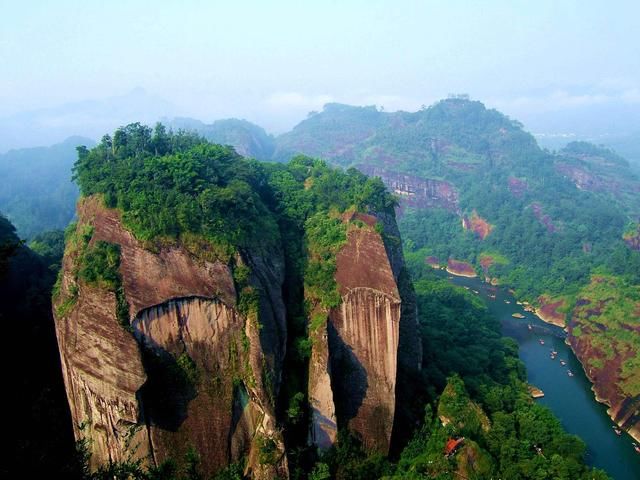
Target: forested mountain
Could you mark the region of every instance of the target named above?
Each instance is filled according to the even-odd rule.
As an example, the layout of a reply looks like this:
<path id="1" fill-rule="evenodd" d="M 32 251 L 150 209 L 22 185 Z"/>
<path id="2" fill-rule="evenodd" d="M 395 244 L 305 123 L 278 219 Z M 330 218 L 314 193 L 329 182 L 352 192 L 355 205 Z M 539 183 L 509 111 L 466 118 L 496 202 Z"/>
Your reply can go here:
<path id="1" fill-rule="evenodd" d="M 374 478 L 518 478 L 605 479 L 607 475 L 584 466 L 585 444 L 566 433 L 548 410 L 532 401 L 514 342 L 501 339 L 499 326 L 476 297 L 435 277 L 418 252 L 405 264 L 394 216 L 395 201 L 379 179 L 368 178 L 354 169 L 333 169 L 320 160 L 298 155 L 287 163 L 262 163 L 240 157 L 229 147 L 214 145 L 193 134 L 131 124 L 106 137 L 93 149 L 81 148 L 73 171 L 83 195 L 78 206 L 78 222 L 67 228 L 63 265 L 53 292 L 55 321 L 66 387 L 80 456 L 96 478 L 194 479 L 215 474 L 217 478 L 369 479 Z M 455 455 L 448 455 L 447 444 L 463 435 L 467 439 Z M 34 240 L 43 255 L 56 238 Z"/>
<path id="2" fill-rule="evenodd" d="M 637 335 L 640 299 L 640 228 L 638 224 L 638 180 L 625 160 L 606 148 L 576 141 L 554 155 L 540 148 L 519 123 L 468 99 L 452 98 L 416 112 L 385 113 L 374 108 L 330 104 L 275 140 L 250 122 L 230 120 L 207 125 L 187 119 L 153 129 L 134 123 L 104 137 L 96 148 L 80 147 L 73 174 L 84 195 L 79 207 L 79 221 L 67 230 L 65 264 L 54 296 L 59 338 L 80 334 L 72 343 L 61 341 L 61 354 L 69 366 L 67 392 L 76 424 L 98 405 L 107 405 L 116 434 L 103 433 L 98 421 L 75 435 L 95 440 L 94 469 L 108 457 L 115 461 L 100 470 L 107 475 L 126 467 L 140 475 L 178 475 L 176 468 L 195 468 L 201 458 L 187 448 L 205 418 L 196 414 L 180 428 L 187 405 L 214 405 L 215 422 L 241 421 L 241 434 L 198 466 L 211 473 L 232 462 L 225 474 L 288 471 L 293 478 L 374 478 L 378 476 L 425 478 L 437 475 L 499 475 L 514 479 L 534 470 L 564 478 L 593 478 L 582 464 L 584 446 L 566 435 L 549 413 L 531 403 L 514 345 L 500 339 L 499 328 L 476 300 L 432 276 L 428 263 L 446 265 L 454 273 L 476 274 L 514 289 L 518 297 L 533 304 L 543 319 L 567 326 L 570 342 L 601 398 L 610 403 L 615 421 L 636 436 L 638 392 Z M 393 317 L 404 318 L 398 345 L 352 368 L 349 351 L 356 352 L 371 320 L 352 331 L 341 312 L 340 303 L 352 305 L 388 305 L 388 314 L 371 311 L 377 329 L 394 329 Z M 213 311 L 230 321 L 224 342 L 234 360 L 229 364 L 194 338 L 177 345 L 168 339 L 185 333 L 153 329 L 174 316 L 199 324 Z M 120 358 L 130 374 L 99 367 L 72 346 L 99 340 L 109 347 L 107 357 Z M 35 236 L 30 246 L 47 262 L 55 264 L 59 233 Z M 129 428 L 146 445 L 140 425 L 154 438 L 153 464 L 146 463 L 147 454 L 130 456 Z M 464 434 L 469 440 L 458 457 L 441 460 L 446 440 Z M 39 191 L 61 191 L 72 173 L 51 165 L 56 175 Z M 385 193 L 380 180 L 369 180 L 356 170 L 379 177 L 397 197 L 401 241 L 393 220 L 394 200 Z M 393 362 L 415 366 L 417 351 L 424 351 L 421 373 L 407 368 L 390 377 Z M 421 336 L 407 334 L 406 324 L 417 304 Z M 526 439 L 517 425 L 535 417 L 542 427 Z M 357 263 L 363 244 L 382 269 L 369 273 L 371 262 Z M 26 238 L 42 230 L 42 222 L 25 215 Z M 13 190 L 13 206 L 27 203 L 33 190 Z M 516 446 L 534 443 L 553 453 L 545 463 L 534 450 Z M 396 413 L 392 432 L 381 418 L 377 406 Z M 410 286 L 399 245 L 408 256 L 415 289 Z M 280 161 L 273 164 L 244 159 L 236 152 Z M 356 415 L 348 399 L 356 398 L 369 406 Z M 316 156 L 349 170 L 343 172 L 299 153 Z M 461 329 L 475 331 L 473 351 L 469 347 Z M 259 413 L 269 419 L 259 430 L 250 418 Z M 237 417 L 247 395 L 250 400 L 249 417 Z M 507 456 L 496 436 L 508 437 L 511 451 Z M 351 372 L 342 379 L 331 378 L 330 370 Z M 440 413 L 460 421 L 441 426 Z M 73 214 L 70 209 L 55 225 L 64 226 Z M 90 442 L 80 444 L 82 456 L 90 452 Z M 259 329 L 251 331 L 256 307 Z M 210 374 L 223 383 L 208 385 Z M 94 399 L 80 402 L 79 391 Z M 158 458 L 177 462 L 171 469 Z M 57 158 L 42 154 L 41 163 Z M 200 135 L 228 146 L 213 145 Z"/>
<path id="3" fill-rule="evenodd" d="M 54 229 L 64 229 L 73 217 L 75 204 L 78 194 L 77 186 L 71 181 L 71 169 L 77 157 L 76 147 L 80 145 L 92 146 L 94 142 L 90 139 L 79 137 L 71 137 L 61 143 L 53 146 L 12 150 L 0 156 L 0 178 L 4 179 L 0 192 L 0 211 L 15 225 L 18 235 L 22 238 L 30 238 L 43 231 Z"/>
<path id="4" fill-rule="evenodd" d="M 612 417 L 637 437 L 640 433 L 636 410 L 640 397 L 637 360 L 640 349 L 640 336 L 628 333 L 640 330 L 640 258 L 637 221 L 640 214 L 640 181 L 627 162 L 612 151 L 583 142 L 574 142 L 555 155 L 542 150 L 518 122 L 466 98 L 450 98 L 414 113 L 384 113 L 373 108 L 331 105 L 277 139 L 276 158 L 284 158 L 295 152 L 307 152 L 343 166 L 356 166 L 367 174 L 378 175 L 401 200 L 402 215 L 399 223 L 407 252 L 419 252 L 432 263 L 462 269 L 513 288 L 520 299 L 534 305 L 542 318 L 567 326 L 571 343 L 600 397 L 610 404 Z"/>
<path id="5" fill-rule="evenodd" d="M 166 126 L 175 130 L 183 130 L 197 133 L 213 143 L 232 146 L 241 155 L 262 160 L 268 160 L 272 157 L 275 147 L 274 137 L 268 134 L 260 127 L 245 120 L 235 119 L 216 120 L 211 124 L 206 124 L 198 120 L 184 117 L 179 117 L 163 122 Z"/>

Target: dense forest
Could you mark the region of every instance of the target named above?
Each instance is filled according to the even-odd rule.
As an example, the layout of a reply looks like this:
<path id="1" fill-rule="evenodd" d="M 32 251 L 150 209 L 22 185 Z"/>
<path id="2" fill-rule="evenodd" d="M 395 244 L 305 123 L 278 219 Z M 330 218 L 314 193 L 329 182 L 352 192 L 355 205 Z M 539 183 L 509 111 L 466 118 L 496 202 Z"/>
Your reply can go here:
<path id="1" fill-rule="evenodd" d="M 608 148 L 575 141 L 555 154 L 539 148 L 533 136 L 524 131 L 520 123 L 478 102 L 462 98 L 449 98 L 413 113 L 403 112 L 386 113 L 371 107 L 329 105 L 277 139 L 276 158 L 284 158 L 296 152 L 306 152 L 347 167 L 355 165 L 369 172 L 374 167 L 400 195 L 402 208 L 399 223 L 406 251 L 437 258 L 440 264 L 446 264 L 449 258 L 469 262 L 479 275 L 490 278 L 514 289 L 517 297 L 539 307 L 547 303 L 559 304 L 557 315 L 568 321 L 577 302 L 595 302 L 590 285 L 594 276 L 609 275 L 637 301 L 640 282 L 640 253 L 631 242 L 640 217 L 640 180 L 627 161 Z M 628 308 L 619 297 L 607 297 L 610 305 L 595 321 L 607 326 L 607 340 L 599 338 L 601 329 L 594 327 L 587 334 L 601 356 L 610 359 L 623 356 L 626 351 L 640 351 L 638 340 L 626 332 L 637 327 L 637 315 L 624 315 Z M 451 192 L 446 200 L 437 188 L 425 193 L 417 185 L 422 178 Z M 620 385 L 625 392 L 638 391 L 639 386 L 634 376 L 622 375 Z M 425 208 L 420 205 L 420 194 L 435 208 Z M 633 368 L 632 358 L 626 358 L 625 372 Z"/>
<path id="2" fill-rule="evenodd" d="M 167 132 L 161 124 L 152 129 L 136 124 L 121 128 L 92 149 L 79 148 L 74 174 L 83 195 L 100 195 L 106 206 L 120 210 L 125 226 L 151 250 L 169 242 L 182 242 L 199 255 L 230 259 L 233 253 L 247 249 L 268 249 L 280 242 L 285 245 L 288 346 L 283 386 L 278 402 L 280 422 L 285 433 L 291 478 L 329 479 L 376 478 L 486 478 L 497 475 L 506 478 L 607 478 L 583 466 L 584 443 L 566 434 L 548 410 L 535 404 L 528 394 L 515 342 L 501 338 L 499 326 L 478 299 L 434 276 L 416 245 L 410 249 L 409 263 L 417 297 L 424 356 L 421 378 L 414 386 L 413 408 L 425 413 L 410 442 L 389 458 L 369 452 L 344 429 L 334 447 L 319 457 L 307 444 L 306 386 L 310 346 L 309 331 L 314 328 L 307 301 L 329 308 L 340 303 L 334 278 L 336 252 L 345 241 L 347 228 L 367 228 L 362 224 L 344 225 L 345 211 L 392 213 L 397 204 L 379 179 L 370 179 L 354 169 L 343 171 L 311 157 L 297 156 L 287 163 L 267 164 L 241 158 L 231 148 L 214 145 L 194 134 Z M 196 455 L 186 461 L 145 468 L 138 462 L 108 464 L 94 473 L 85 472 L 85 478 L 199 478 Z M 117 276 L 112 280 L 104 275 L 117 265 L 117 253 L 101 243 L 83 253 L 78 274 L 85 282 L 104 282 L 108 288 L 117 288 Z M 32 245 L 46 257 L 60 237 L 35 238 Z M 466 442 L 456 455 L 443 456 L 448 439 L 464 436 Z M 242 478 L 242 465 L 233 465 L 215 478 Z M 81 440 L 77 445 L 79 459 L 88 459 L 89 446 Z"/>

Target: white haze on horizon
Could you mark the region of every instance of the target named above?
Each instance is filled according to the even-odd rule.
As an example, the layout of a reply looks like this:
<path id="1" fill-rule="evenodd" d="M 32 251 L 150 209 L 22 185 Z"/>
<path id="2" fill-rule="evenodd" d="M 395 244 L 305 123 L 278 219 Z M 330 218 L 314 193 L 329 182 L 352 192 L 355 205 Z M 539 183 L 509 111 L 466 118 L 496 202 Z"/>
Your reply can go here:
<path id="1" fill-rule="evenodd" d="M 30 1 L 26 4 L 0 0 L 0 128 L 0 149 L 52 143 L 74 134 L 97 138 L 121 124 L 137 120 L 150 123 L 164 117 L 189 116 L 209 123 L 219 118 L 246 118 L 274 134 L 284 133 L 306 117 L 307 113 L 331 102 L 384 107 L 385 111 L 416 110 L 454 93 L 464 93 L 519 120 L 533 133 L 614 133 L 623 129 L 640 131 L 640 2 L 628 0 L 605 2 L 594 0 L 539 1 L 535 2 L 494 0 L 471 5 L 469 1 L 391 1 L 297 2 L 293 0 L 224 2 L 189 0 L 181 3 L 157 0 L 99 2 L 95 0 Z"/>

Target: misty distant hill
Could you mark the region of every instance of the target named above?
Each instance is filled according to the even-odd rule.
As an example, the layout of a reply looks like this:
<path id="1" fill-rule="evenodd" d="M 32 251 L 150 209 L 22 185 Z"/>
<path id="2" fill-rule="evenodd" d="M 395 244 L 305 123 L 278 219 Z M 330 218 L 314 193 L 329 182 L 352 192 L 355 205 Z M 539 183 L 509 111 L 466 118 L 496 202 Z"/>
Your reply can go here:
<path id="1" fill-rule="evenodd" d="M 55 107 L 24 112 L 0 119 L 0 153 L 13 148 L 23 148 L 54 144 L 74 135 L 98 139 L 107 132 L 111 132 L 118 127 L 135 121 L 152 125 L 163 117 L 170 117 L 176 115 L 176 108 L 164 99 L 147 93 L 144 89 L 137 88 L 124 95 L 95 100 L 89 100 L 65 104 Z"/>
<path id="2" fill-rule="evenodd" d="M 183 117 L 178 117 L 171 120 L 162 119 L 165 125 L 175 130 L 181 129 L 198 133 L 211 142 L 231 146 L 241 155 L 262 160 L 270 160 L 275 149 L 275 140 L 263 128 L 248 121 L 239 119 L 225 119 L 215 121 L 211 124 L 207 124 L 195 119 Z"/>
<path id="3" fill-rule="evenodd" d="M 50 147 L 41 147 L 12 150 L 4 154 L 0 154 L 0 177 L 4 180 L 0 190 L 0 211 L 15 225 L 19 238 L 31 238 L 42 231 L 64 228 L 74 216 L 75 204 L 78 194 L 77 186 L 71 181 L 71 170 L 77 157 L 76 147 L 80 145 L 91 146 L 96 144 L 92 139 L 75 136 Z"/>
<path id="4" fill-rule="evenodd" d="M 547 191 L 544 181 L 568 179 L 580 190 L 586 190 L 612 199 L 631 214 L 640 213 L 639 179 L 631 170 L 629 162 L 610 149 L 585 142 L 571 142 L 571 136 L 556 145 L 559 151 L 556 155 L 541 149 L 533 135 L 525 131 L 522 124 L 493 109 L 488 109 L 480 101 L 471 101 L 465 98 L 449 98 L 415 112 L 384 112 L 373 106 L 361 107 L 329 103 L 324 109 L 301 122 L 290 131 L 277 137 L 273 160 L 285 161 L 294 155 L 300 153 L 322 158 L 345 167 L 356 166 L 367 173 L 405 175 L 446 182 L 464 193 L 466 189 L 485 181 L 487 175 L 528 179 L 529 190 Z M 540 178 L 545 173 L 549 178 Z"/>

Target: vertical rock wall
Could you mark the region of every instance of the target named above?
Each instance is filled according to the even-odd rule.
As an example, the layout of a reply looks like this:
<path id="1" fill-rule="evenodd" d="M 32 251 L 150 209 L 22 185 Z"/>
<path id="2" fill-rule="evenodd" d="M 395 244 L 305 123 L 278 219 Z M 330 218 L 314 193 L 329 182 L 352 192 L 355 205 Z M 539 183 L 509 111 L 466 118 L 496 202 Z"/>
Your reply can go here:
<path id="1" fill-rule="evenodd" d="M 312 334 L 313 344 L 309 377 L 309 397 L 312 410 L 311 441 L 321 449 L 325 449 L 335 441 L 336 426 L 347 428 L 362 440 L 366 448 L 384 453 L 389 451 L 396 410 L 396 387 L 399 364 L 408 365 L 415 370 L 419 370 L 421 355 L 420 345 L 416 341 L 417 331 L 415 305 L 408 290 L 406 307 L 399 289 L 404 265 L 401 252 L 387 247 L 382 237 L 374 228 L 379 219 L 371 215 L 356 214 L 354 219 L 365 224 L 360 227 L 351 224 L 348 229 L 347 243 L 337 255 L 335 277 L 342 300 L 341 305 L 330 311 L 326 325 Z M 399 355 L 403 321 L 405 325 L 404 331 L 405 355 Z M 384 220 L 394 224 L 391 219 Z"/>
<path id="2" fill-rule="evenodd" d="M 93 467 L 108 462 L 139 458 L 151 464 L 158 464 L 169 458 L 181 461 L 188 449 L 193 448 L 200 456 L 203 473 L 209 475 L 242 457 L 248 457 L 247 474 L 255 478 L 273 478 L 277 475 L 288 476 L 283 440 L 276 427 L 274 402 L 279 388 L 286 335 L 285 313 L 280 291 L 284 275 L 282 252 L 271 252 L 271 259 L 248 253 L 236 257 L 236 262 L 250 262 L 250 286 L 258 292 L 257 311 L 246 317 L 236 309 L 237 294 L 231 269 L 226 263 L 198 258 L 179 244 L 148 250 L 124 229 L 117 211 L 104 208 L 99 199 L 90 197 L 79 203 L 79 225 L 93 227 L 91 243 L 101 240 L 120 245 L 120 270 L 125 299 L 129 304 L 132 332 L 124 328 L 117 318 L 115 293 L 74 280 L 78 259 L 74 252 L 65 252 L 61 293 L 53 310 L 67 394 L 74 423 L 85 427 L 75 429 L 76 437 L 88 439 Z M 267 464 L 260 461 L 260 445 L 272 443 L 274 452 Z M 62 308 L 64 301 L 74 295 L 77 300 L 69 308 Z"/>

